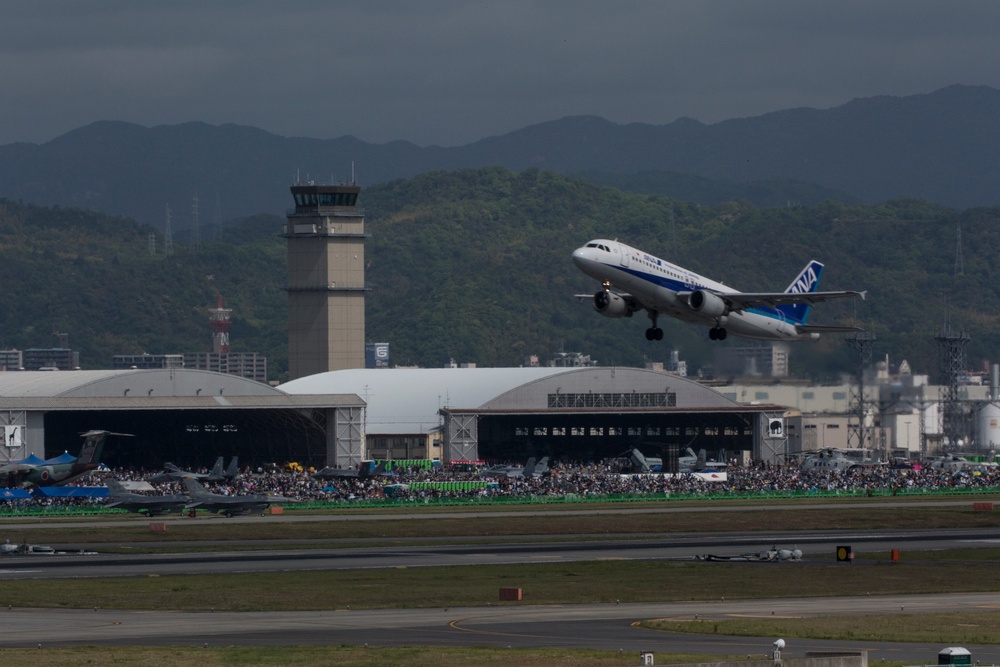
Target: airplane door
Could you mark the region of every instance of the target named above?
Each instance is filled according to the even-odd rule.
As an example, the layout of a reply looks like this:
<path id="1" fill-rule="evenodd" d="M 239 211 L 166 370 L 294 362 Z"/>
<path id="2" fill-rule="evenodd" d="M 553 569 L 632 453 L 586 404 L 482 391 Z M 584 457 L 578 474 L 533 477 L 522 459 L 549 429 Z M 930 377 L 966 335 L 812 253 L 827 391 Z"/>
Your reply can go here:
<path id="1" fill-rule="evenodd" d="M 618 243 L 618 249 L 620 256 L 620 265 L 623 267 L 629 267 L 629 259 L 627 247 Z"/>

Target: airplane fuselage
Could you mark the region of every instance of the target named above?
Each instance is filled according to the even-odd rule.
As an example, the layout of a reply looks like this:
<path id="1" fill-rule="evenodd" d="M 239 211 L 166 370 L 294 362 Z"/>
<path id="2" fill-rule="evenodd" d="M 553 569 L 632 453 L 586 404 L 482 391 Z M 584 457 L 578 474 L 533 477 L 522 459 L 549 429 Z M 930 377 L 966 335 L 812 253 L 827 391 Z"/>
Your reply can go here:
<path id="1" fill-rule="evenodd" d="M 721 296 L 740 293 L 722 284 L 618 241 L 597 239 L 574 251 L 571 258 L 581 271 L 605 285 L 627 293 L 647 309 L 690 323 L 725 329 L 731 334 L 747 338 L 771 340 L 815 340 L 819 335 L 814 333 L 800 333 L 795 324 L 787 319 L 780 311 L 769 308 L 757 308 L 728 312 L 699 303 L 699 296 L 707 293 Z M 634 311 L 626 301 L 622 304 L 611 304 L 619 310 L 605 314 L 610 317 L 631 316 Z"/>

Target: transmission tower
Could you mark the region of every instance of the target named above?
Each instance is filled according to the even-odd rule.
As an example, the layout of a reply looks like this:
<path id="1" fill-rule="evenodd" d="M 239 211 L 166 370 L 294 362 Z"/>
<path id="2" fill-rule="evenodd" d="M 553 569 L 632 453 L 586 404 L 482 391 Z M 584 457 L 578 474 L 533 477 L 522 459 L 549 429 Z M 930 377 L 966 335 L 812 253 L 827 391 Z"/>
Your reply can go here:
<path id="1" fill-rule="evenodd" d="M 873 435 L 867 424 L 868 404 L 866 398 L 864 380 L 866 369 L 870 367 L 872 358 L 872 350 L 876 339 L 876 335 L 862 332 L 845 335 L 845 342 L 858 351 L 858 366 L 856 382 L 851 385 L 851 392 L 849 404 L 849 411 L 857 422 L 850 425 L 848 436 L 848 446 L 861 448 L 870 447 L 873 440 Z"/>
<path id="2" fill-rule="evenodd" d="M 152 257 L 156 255 L 156 238 L 155 233 L 151 232 L 148 234 L 149 253 Z"/>
<path id="3" fill-rule="evenodd" d="M 940 334 L 934 338 L 939 348 L 939 365 L 944 387 L 941 405 L 943 422 L 942 426 L 943 434 L 952 448 L 958 447 L 959 442 L 968 443 L 969 439 L 971 415 L 966 406 L 959 398 L 959 378 L 967 372 L 967 348 L 971 338 L 967 332 L 952 333 L 947 324 Z"/>
<path id="4" fill-rule="evenodd" d="M 165 234 L 164 243 L 164 255 L 169 256 L 173 255 L 173 246 L 171 220 L 171 211 L 168 203 L 166 206 L 166 215 L 164 236 Z"/>
<path id="5" fill-rule="evenodd" d="M 200 230 L 199 203 L 197 195 L 196 193 L 192 200 L 192 244 L 196 247 L 200 246 L 201 239 Z"/>
<path id="6" fill-rule="evenodd" d="M 955 276 L 964 275 L 964 265 L 961 230 L 961 225 L 959 224 L 957 228 L 956 259 L 954 272 Z"/>

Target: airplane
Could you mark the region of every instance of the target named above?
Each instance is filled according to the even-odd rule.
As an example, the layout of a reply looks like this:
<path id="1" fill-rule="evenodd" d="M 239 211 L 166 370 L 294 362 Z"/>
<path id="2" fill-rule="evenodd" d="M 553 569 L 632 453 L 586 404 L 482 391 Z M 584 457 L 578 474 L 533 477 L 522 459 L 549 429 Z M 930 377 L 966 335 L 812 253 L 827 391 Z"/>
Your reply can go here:
<path id="1" fill-rule="evenodd" d="M 64 485 L 77 479 L 100 467 L 100 458 L 107 435 L 130 436 L 131 434 L 114 433 L 103 430 L 92 430 L 81 434 L 84 440 L 79 456 L 74 459 L 67 454 L 57 458 L 43 461 L 37 463 L 25 461 L 14 462 L 0 467 L 0 485 L 8 488 L 32 486 L 36 487 Z"/>
<path id="2" fill-rule="evenodd" d="M 386 469 L 386 462 L 383 461 L 373 468 L 368 464 L 363 464 L 358 468 L 351 468 L 343 469 L 328 466 L 312 474 L 312 477 L 329 480 L 334 479 L 354 478 L 361 479 L 382 475 Z"/>
<path id="3" fill-rule="evenodd" d="M 226 495 L 211 493 L 197 480 L 192 478 L 182 478 L 181 481 L 190 499 L 187 505 L 188 509 L 203 509 L 210 512 L 221 513 L 228 517 L 240 515 L 247 515 L 258 512 L 262 514 L 272 503 L 294 503 L 296 500 L 280 496 L 270 496 L 259 494 L 237 495 Z"/>
<path id="4" fill-rule="evenodd" d="M 827 447 L 807 454 L 802 460 L 799 467 L 802 471 L 813 470 L 827 471 L 832 470 L 848 470 L 875 466 L 881 464 L 878 454 L 872 450 L 861 448 L 840 449 L 840 448 Z"/>
<path id="5" fill-rule="evenodd" d="M 219 456 L 209 473 L 197 473 L 181 469 L 174 464 L 169 462 L 164 465 L 165 471 L 147 477 L 145 481 L 152 483 L 170 482 L 185 478 L 201 479 L 207 481 L 221 481 L 235 478 L 238 474 L 238 457 L 234 456 L 231 460 L 229 466 L 223 471 L 223 457 Z"/>
<path id="6" fill-rule="evenodd" d="M 189 502 L 189 498 L 181 494 L 155 495 L 146 495 L 132 492 L 125 488 L 118 480 L 108 478 L 104 481 L 109 490 L 109 502 L 104 507 L 111 508 L 119 507 L 130 513 L 140 513 L 149 517 L 183 511 Z"/>
<path id="7" fill-rule="evenodd" d="M 656 323 L 661 313 L 688 323 L 710 326 L 709 339 L 725 340 L 728 334 L 747 338 L 790 341 L 817 340 L 821 333 L 839 333 L 859 331 L 857 327 L 808 325 L 807 320 L 812 305 L 832 299 L 866 296 L 867 292 L 849 291 L 816 291 L 824 265 L 813 259 L 783 292 L 740 292 L 616 240 L 596 239 L 573 251 L 572 260 L 582 272 L 601 282 L 603 288 L 592 295 L 574 295 L 580 300 L 591 300 L 596 311 L 609 318 L 631 317 L 635 312 L 646 310 L 652 324 L 646 331 L 647 340 L 663 340 L 663 331 Z"/>
<path id="8" fill-rule="evenodd" d="M 729 465 L 723 461 L 715 461 L 707 460 L 704 448 L 697 454 L 689 446 L 685 451 L 685 455 L 678 456 L 678 469 L 682 471 L 691 471 L 696 472 L 704 470 L 707 468 L 717 469 L 726 469 Z"/>
<path id="9" fill-rule="evenodd" d="M 489 477 L 505 476 L 510 478 L 521 477 L 538 477 L 548 470 L 548 457 L 544 457 L 540 460 L 536 462 L 535 457 L 529 458 L 524 466 L 502 465 L 494 466 L 482 472 L 480 476 Z"/>

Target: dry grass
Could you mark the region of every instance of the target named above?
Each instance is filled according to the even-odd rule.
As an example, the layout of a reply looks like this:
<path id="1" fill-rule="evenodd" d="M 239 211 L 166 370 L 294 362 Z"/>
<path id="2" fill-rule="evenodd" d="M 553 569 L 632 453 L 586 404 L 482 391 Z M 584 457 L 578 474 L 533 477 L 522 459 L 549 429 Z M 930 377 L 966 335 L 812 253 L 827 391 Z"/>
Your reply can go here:
<path id="1" fill-rule="evenodd" d="M 283 647 L 182 648 L 90 647 L 66 649 L 3 649 L 0 653 L 5 664 L 38 667 L 61 667 L 67 665 L 98 665 L 102 667 L 149 665 L 160 667 L 186 667 L 196 663 L 199 667 L 276 666 L 394 667 L 511 667 L 592 667 L 633 666 L 639 664 L 638 654 L 607 651 L 551 649 L 442 648 L 438 647 L 400 648 L 313 647 Z M 700 656 L 657 654 L 657 664 L 691 662 L 705 658 Z"/>
<path id="2" fill-rule="evenodd" d="M 1000 623 L 1000 612 L 978 610 L 974 612 L 932 614 L 912 614 L 837 616 L 820 616 L 804 618 L 762 619 L 703 619 L 683 621 L 667 620 L 654 620 L 641 623 L 642 627 L 664 631 L 743 636 L 800 637 L 836 640 L 891 641 L 929 643 L 948 645 L 995 644 L 1000 642 L 996 629 Z"/>
<path id="3" fill-rule="evenodd" d="M 0 588 L 0 606 L 80 608 L 84 607 L 179 610 L 266 611 L 473 606 L 497 605 L 499 587 L 522 587 L 525 604 L 574 604 L 604 602 L 647 602 L 715 599 L 723 595 L 729 599 L 766 597 L 768 591 L 794 591 L 799 596 L 852 595 L 1000 590 L 1000 581 L 995 575 L 1000 551 L 991 549 L 951 553 L 951 558 L 934 551 L 935 560 L 922 561 L 919 553 L 909 553 L 905 563 L 890 564 L 886 553 L 882 559 L 857 560 L 853 565 L 834 562 L 833 554 L 823 562 L 778 563 L 774 564 L 628 561 L 599 561 L 529 565 L 479 565 L 378 570 L 296 572 L 220 575 L 190 575 L 71 580 L 10 580 Z"/>

